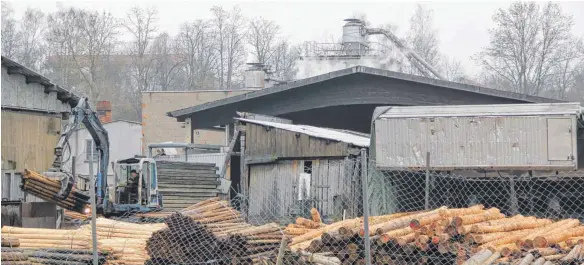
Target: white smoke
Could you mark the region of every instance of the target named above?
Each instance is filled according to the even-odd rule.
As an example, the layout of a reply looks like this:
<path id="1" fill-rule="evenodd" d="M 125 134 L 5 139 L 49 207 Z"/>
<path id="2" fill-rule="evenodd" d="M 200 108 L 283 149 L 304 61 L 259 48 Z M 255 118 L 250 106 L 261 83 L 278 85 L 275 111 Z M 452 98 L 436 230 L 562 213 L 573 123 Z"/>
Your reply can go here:
<path id="1" fill-rule="evenodd" d="M 319 58 L 315 59 L 305 57 L 304 60 L 300 60 L 296 61 L 297 72 L 295 78 L 295 80 L 303 79 L 331 72 L 353 67 L 358 65 L 363 66 L 393 71 L 402 71 L 403 63 L 402 64 L 403 56 L 400 54 L 396 54 L 393 49 L 391 49 L 379 56 L 372 56 L 362 57 L 359 59 L 323 59 Z"/>

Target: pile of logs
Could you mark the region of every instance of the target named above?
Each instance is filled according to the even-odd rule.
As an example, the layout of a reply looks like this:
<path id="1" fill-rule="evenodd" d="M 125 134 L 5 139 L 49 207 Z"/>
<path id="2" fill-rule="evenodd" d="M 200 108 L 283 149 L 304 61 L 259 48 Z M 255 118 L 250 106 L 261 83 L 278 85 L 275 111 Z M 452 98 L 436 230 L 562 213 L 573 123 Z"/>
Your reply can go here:
<path id="1" fill-rule="evenodd" d="M 5 247 L 4 248 L 4 244 L 1 250 L 1 263 L 7 265 L 32 265 L 33 263 L 28 259 L 28 255 L 24 253 L 24 249 L 20 249 Z"/>
<path id="2" fill-rule="evenodd" d="M 141 224 L 127 223 L 99 217 L 96 221 L 96 230 L 98 238 L 98 248 L 102 251 L 106 251 L 111 253 L 111 258 L 107 263 L 114 264 L 119 264 L 134 265 L 143 264 L 149 257 L 146 251 L 146 242 L 152 235 L 156 231 L 167 227 L 165 224 Z M 80 228 L 86 231 L 91 231 L 91 225 L 85 225 Z"/>
<path id="3" fill-rule="evenodd" d="M 74 188 L 65 200 L 57 199 L 56 196 L 59 192 L 61 188 L 61 181 L 51 179 L 36 172 L 25 169 L 22 181 L 22 190 L 32 194 L 46 201 L 54 203 L 59 206 L 82 214 L 84 210 L 89 204 L 89 196 L 79 192 Z"/>
<path id="4" fill-rule="evenodd" d="M 279 247 L 283 239 L 282 229 L 279 225 L 272 223 L 259 226 L 253 226 L 243 221 L 239 212 L 229 206 L 228 202 L 213 198 L 199 203 L 185 209 L 178 213 L 157 213 L 142 215 L 148 217 L 165 216 L 165 222 L 168 227 L 154 233 L 147 244 L 147 248 L 151 264 L 169 264 L 205 262 L 212 260 L 219 264 L 248 264 L 261 259 L 268 259 L 276 256 Z"/>
<path id="5" fill-rule="evenodd" d="M 79 250 L 49 249 L 33 249 L 11 248 L 2 248 L 1 252 L 2 264 L 11 265 L 35 265 L 39 264 L 62 265 L 89 265 L 93 264 L 93 259 L 92 252 L 87 250 Z M 106 260 L 104 253 L 98 252 L 98 264 L 105 264 Z"/>
<path id="6" fill-rule="evenodd" d="M 284 232 L 287 236 L 291 237 L 305 234 L 316 230 L 322 227 L 326 226 L 322 221 L 320 214 L 316 208 L 311 208 L 311 214 L 312 220 L 307 219 L 302 217 L 297 217 L 295 224 L 289 224 L 286 228 Z"/>
<path id="7" fill-rule="evenodd" d="M 42 248 L 67 249 L 69 250 L 76 249 L 87 249 L 91 244 L 91 240 L 90 231 L 82 230 L 64 230 L 52 229 L 30 228 L 24 228 L 5 226 L 1 230 L 2 236 L 18 240 L 18 247 L 27 249 Z"/>
<path id="8" fill-rule="evenodd" d="M 66 219 L 73 220 L 85 221 L 86 220 L 89 218 L 88 215 L 72 211 L 66 210 L 64 210 L 64 214 L 66 218 Z"/>
<path id="9" fill-rule="evenodd" d="M 342 263 L 364 263 L 364 237 L 367 232 L 372 240 L 372 260 L 378 264 L 411 263 L 437 263 L 462 264 L 477 252 L 485 256 L 486 251 L 491 254 L 479 263 L 466 263 L 470 264 L 495 264 L 512 262 L 531 254 L 536 258 L 543 257 L 543 261 L 558 260 L 581 248 L 574 250 L 584 237 L 584 228 L 577 219 L 570 219 L 555 221 L 522 216 L 505 217 L 497 208 L 486 209 L 480 204 L 468 208 L 450 209 L 443 207 L 433 210 L 369 217 L 370 231 L 363 230 L 363 219 L 359 218 L 342 221 L 312 229 L 292 238 L 289 244 L 290 249 L 297 252 L 321 253 L 326 252 L 334 254 Z M 579 254 L 573 254 L 567 259 L 579 260 Z"/>

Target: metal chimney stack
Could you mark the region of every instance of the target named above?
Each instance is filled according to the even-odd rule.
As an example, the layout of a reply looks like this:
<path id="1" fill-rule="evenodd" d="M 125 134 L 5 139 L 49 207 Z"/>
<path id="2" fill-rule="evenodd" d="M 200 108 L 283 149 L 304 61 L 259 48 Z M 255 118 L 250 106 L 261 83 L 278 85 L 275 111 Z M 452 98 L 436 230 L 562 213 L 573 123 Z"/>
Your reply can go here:
<path id="1" fill-rule="evenodd" d="M 265 84 L 266 74 L 264 64 L 260 63 L 247 63 L 248 67 L 248 68 L 245 72 L 245 88 L 248 89 L 261 89 L 265 88 Z"/>

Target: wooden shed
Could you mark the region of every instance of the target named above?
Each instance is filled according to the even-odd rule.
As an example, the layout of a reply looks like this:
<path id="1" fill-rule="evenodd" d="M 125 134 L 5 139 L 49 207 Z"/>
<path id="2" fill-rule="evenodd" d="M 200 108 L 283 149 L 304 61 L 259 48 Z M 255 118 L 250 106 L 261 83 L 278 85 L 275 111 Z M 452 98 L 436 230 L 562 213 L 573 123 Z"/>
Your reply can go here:
<path id="1" fill-rule="evenodd" d="M 283 221 L 306 214 L 313 207 L 317 208 L 325 218 L 337 220 L 359 215 L 361 207 L 361 190 L 360 179 L 362 154 L 366 155 L 369 144 L 369 135 L 348 131 L 270 121 L 239 118 L 237 129 L 240 136 L 243 163 L 240 192 L 248 199 L 246 205 L 250 221 L 264 222 L 271 221 Z"/>

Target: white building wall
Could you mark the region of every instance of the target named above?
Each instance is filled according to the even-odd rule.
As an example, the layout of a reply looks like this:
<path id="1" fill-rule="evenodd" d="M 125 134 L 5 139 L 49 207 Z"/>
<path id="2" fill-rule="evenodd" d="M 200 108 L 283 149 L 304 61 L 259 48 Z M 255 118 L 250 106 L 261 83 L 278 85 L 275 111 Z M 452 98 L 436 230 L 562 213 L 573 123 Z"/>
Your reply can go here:
<path id="1" fill-rule="evenodd" d="M 103 124 L 108 133 L 110 144 L 110 152 L 108 168 L 108 183 L 109 185 L 113 184 L 114 180 L 113 170 L 111 166 L 111 162 L 114 162 L 118 159 L 123 159 L 132 157 L 136 155 L 142 155 L 141 151 L 142 137 L 142 126 L 137 123 L 125 121 L 114 121 L 114 122 Z M 87 129 L 81 129 L 72 135 L 70 140 L 72 153 L 76 156 L 75 170 L 77 175 L 89 176 L 89 162 L 87 159 L 86 140 L 93 140 Z M 93 172 L 96 173 L 98 165 L 95 161 Z M 71 161 L 69 160 L 67 165 L 71 166 Z"/>

